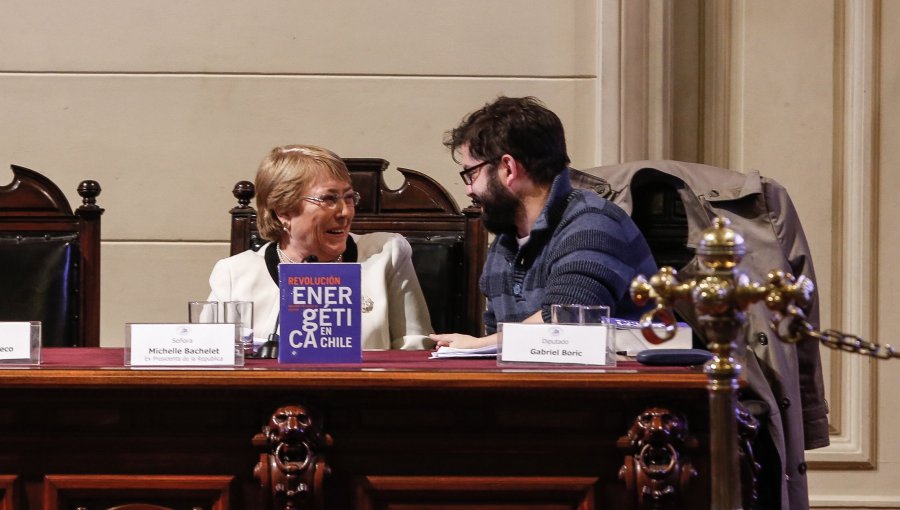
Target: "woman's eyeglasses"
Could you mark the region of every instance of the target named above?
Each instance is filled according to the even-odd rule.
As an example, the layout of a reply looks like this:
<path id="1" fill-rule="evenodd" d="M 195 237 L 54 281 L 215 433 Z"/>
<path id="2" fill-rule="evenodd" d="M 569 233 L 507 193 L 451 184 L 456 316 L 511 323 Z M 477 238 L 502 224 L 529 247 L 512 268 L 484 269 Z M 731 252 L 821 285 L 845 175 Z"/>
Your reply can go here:
<path id="1" fill-rule="evenodd" d="M 327 208 L 335 209 L 340 200 L 346 206 L 357 206 L 360 201 L 360 193 L 353 191 L 342 195 L 334 194 L 325 194 L 317 196 L 301 196 L 300 198 L 310 201 Z"/>
<path id="2" fill-rule="evenodd" d="M 478 174 L 477 170 L 486 165 L 491 164 L 491 161 L 484 161 L 482 162 L 467 168 L 465 166 L 459 173 L 465 185 L 472 185 Z"/>

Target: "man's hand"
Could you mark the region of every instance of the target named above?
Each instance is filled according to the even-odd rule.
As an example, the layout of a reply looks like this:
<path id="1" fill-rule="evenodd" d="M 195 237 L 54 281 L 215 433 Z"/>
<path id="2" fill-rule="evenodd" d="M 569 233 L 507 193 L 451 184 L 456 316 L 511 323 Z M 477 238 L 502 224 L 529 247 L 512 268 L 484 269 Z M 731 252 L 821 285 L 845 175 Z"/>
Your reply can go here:
<path id="1" fill-rule="evenodd" d="M 447 346 L 460 349 L 470 349 L 482 347 L 490 345 L 496 345 L 498 341 L 498 334 L 496 333 L 483 337 L 475 337 L 468 335 L 452 333 L 446 334 L 433 334 L 428 336 L 436 342 L 436 348 Z M 539 310 L 524 320 L 525 323 L 543 323 L 541 311 Z"/>
<path id="2" fill-rule="evenodd" d="M 495 334 L 480 338 L 462 334 L 454 333 L 448 334 L 433 334 L 428 336 L 436 342 L 436 347 L 447 346 L 462 349 L 468 349 L 482 347 L 490 345 L 495 345 L 497 342 L 497 335 Z"/>

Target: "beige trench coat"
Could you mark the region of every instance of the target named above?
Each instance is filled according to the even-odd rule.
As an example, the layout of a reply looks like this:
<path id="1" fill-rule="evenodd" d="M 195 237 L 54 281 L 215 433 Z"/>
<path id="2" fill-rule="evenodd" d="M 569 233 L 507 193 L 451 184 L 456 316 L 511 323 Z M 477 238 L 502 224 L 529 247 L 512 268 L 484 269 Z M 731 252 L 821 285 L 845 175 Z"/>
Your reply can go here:
<path id="1" fill-rule="evenodd" d="M 685 183 L 678 193 L 685 205 L 688 223 L 688 247 L 696 248 L 703 230 L 711 226 L 716 214 L 730 218 L 734 229 L 743 235 L 748 250 L 740 267 L 754 281 L 764 282 L 768 270 L 781 269 L 796 275 L 805 275 L 815 281 L 808 245 L 795 209 L 785 189 L 772 179 L 761 177 L 758 172 L 742 173 L 711 166 L 673 161 L 642 161 L 572 172 L 573 187 L 592 189 L 632 214 L 631 181 L 643 169 L 654 169 Z M 770 406 L 768 430 L 781 462 L 781 509 L 801 510 L 809 507 L 804 451 L 829 445 L 827 413 L 818 343 L 813 341 L 790 344 L 778 340 L 769 323 L 770 313 L 761 302 L 748 309 L 747 339 L 749 355 L 743 358 L 744 373 L 751 391 Z M 807 312 L 811 322 L 818 328 L 819 315 L 817 295 Z"/>

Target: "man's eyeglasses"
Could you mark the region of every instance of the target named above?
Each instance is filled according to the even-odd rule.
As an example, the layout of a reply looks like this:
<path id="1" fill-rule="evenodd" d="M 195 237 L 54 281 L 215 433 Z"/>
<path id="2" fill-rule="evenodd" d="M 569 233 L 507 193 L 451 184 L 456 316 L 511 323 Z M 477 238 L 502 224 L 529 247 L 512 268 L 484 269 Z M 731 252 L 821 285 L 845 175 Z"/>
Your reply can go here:
<path id="1" fill-rule="evenodd" d="M 473 181 L 477 178 L 477 170 L 484 166 L 493 163 L 490 161 L 484 161 L 482 162 L 467 168 L 465 166 L 459 173 L 465 185 L 472 185 Z"/>
<path id="2" fill-rule="evenodd" d="M 301 196 L 302 199 L 310 201 L 330 209 L 335 209 L 339 201 L 342 201 L 345 206 L 357 206 L 360 201 L 360 193 L 353 191 L 341 195 L 333 194 L 325 194 L 317 196 Z"/>

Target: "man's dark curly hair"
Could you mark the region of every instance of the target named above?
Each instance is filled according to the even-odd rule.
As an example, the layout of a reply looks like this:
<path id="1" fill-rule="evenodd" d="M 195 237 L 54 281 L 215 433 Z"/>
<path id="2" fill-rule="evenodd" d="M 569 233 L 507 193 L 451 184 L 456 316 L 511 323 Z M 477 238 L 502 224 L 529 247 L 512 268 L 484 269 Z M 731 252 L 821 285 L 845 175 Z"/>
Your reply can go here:
<path id="1" fill-rule="evenodd" d="M 504 154 L 509 154 L 524 166 L 532 179 L 539 184 L 549 184 L 570 162 L 567 152 L 563 126 L 557 115 L 548 109 L 535 97 L 513 98 L 501 97 L 468 115 L 458 127 L 446 133 L 443 144 L 451 150 L 455 158 L 462 146 L 468 144 L 469 154 L 474 158 L 496 164 Z"/>

